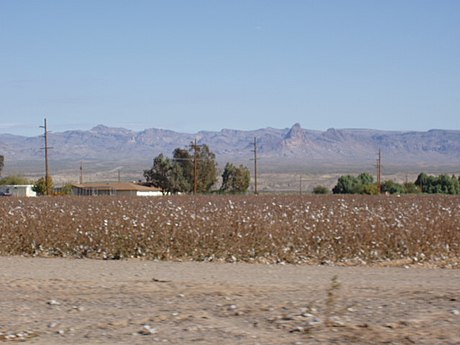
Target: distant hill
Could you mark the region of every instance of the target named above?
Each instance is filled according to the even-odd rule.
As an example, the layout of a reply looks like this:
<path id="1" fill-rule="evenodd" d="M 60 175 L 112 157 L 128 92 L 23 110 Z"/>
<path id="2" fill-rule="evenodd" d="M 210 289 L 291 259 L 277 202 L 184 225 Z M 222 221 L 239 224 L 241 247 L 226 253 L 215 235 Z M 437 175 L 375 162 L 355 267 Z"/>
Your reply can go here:
<path id="1" fill-rule="evenodd" d="M 110 162 L 115 166 L 120 165 L 135 164 L 140 171 L 150 167 L 153 158 L 161 152 L 169 156 L 176 147 L 186 147 L 195 139 L 201 144 L 207 144 L 216 155 L 220 164 L 230 161 L 252 165 L 250 160 L 253 156 L 253 141 L 257 137 L 257 147 L 260 164 L 271 170 L 296 170 L 306 167 L 318 169 L 337 169 L 348 166 L 365 167 L 374 168 L 378 151 L 381 150 L 384 164 L 390 166 L 434 167 L 438 166 L 458 168 L 460 164 L 460 130 L 430 130 L 425 132 L 407 131 L 386 131 L 367 129 L 330 129 L 322 131 L 304 129 L 297 123 L 290 128 L 282 129 L 267 128 L 250 131 L 224 129 L 218 132 L 202 131 L 195 133 L 180 133 L 169 130 L 151 128 L 138 132 L 122 128 L 113 128 L 99 125 L 87 131 L 75 130 L 49 134 L 50 160 L 57 162 L 66 162 L 74 167 L 81 160 L 101 163 Z M 27 137 L 4 134 L 0 134 L 0 154 L 5 155 L 5 170 L 11 164 L 26 169 L 32 163 L 43 159 L 43 138 L 39 136 L 35 137 Z"/>

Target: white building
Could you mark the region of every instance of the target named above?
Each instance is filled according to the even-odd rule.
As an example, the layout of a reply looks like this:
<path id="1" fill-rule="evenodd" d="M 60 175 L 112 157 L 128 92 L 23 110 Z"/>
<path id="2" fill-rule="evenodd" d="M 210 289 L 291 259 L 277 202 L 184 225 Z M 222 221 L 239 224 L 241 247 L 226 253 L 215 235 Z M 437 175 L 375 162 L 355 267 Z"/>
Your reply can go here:
<path id="1" fill-rule="evenodd" d="M 33 185 L 0 185 L 0 195 L 3 196 L 27 197 L 36 197 L 36 192 L 32 191 Z"/>

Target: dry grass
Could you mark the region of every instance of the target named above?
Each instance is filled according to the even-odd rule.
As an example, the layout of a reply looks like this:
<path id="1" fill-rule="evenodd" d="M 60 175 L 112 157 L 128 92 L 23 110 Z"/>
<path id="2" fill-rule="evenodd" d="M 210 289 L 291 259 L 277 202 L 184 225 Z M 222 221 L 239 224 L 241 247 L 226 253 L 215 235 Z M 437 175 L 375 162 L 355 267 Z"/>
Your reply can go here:
<path id="1" fill-rule="evenodd" d="M 166 260 L 238 261 L 272 263 L 324 263 L 328 264 L 423 263 L 438 266 L 460 267 L 460 197 L 436 196 L 328 196 L 186 196 L 147 198 L 85 197 L 63 197 L 27 199 L 0 198 L 0 255 L 64 256 L 115 259 L 133 257 Z"/>

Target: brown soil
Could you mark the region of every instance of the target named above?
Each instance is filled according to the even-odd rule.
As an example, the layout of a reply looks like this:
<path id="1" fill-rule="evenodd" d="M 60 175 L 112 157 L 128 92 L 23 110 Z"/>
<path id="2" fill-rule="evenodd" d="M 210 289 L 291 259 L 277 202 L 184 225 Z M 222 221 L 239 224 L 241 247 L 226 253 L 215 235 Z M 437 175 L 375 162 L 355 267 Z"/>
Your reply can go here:
<path id="1" fill-rule="evenodd" d="M 314 266 L 158 262 L 134 260 L 112 261 L 10 257 L 0 257 L 0 342 L 21 341 L 32 344 L 258 344 L 460 344 L 460 270 L 413 268 L 344 267 Z"/>

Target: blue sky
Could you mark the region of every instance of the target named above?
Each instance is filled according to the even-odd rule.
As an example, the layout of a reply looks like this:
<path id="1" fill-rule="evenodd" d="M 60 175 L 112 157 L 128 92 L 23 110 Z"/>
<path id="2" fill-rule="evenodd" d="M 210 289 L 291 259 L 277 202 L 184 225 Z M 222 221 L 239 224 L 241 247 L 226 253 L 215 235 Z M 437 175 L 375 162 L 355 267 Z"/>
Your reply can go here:
<path id="1" fill-rule="evenodd" d="M 137 130 L 154 127 L 186 132 L 201 130 L 277 128 L 288 128 L 298 121 L 304 128 L 324 130 L 328 128 L 368 128 L 397 130 L 460 129 L 460 0 L 364 0 L 360 1 L 328 0 L 162 0 L 26 0 L 0 0 L 0 133 L 39 135 L 43 117 L 48 118 L 49 130 L 88 129 L 98 124 Z"/>

